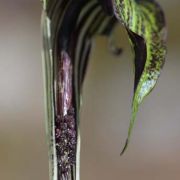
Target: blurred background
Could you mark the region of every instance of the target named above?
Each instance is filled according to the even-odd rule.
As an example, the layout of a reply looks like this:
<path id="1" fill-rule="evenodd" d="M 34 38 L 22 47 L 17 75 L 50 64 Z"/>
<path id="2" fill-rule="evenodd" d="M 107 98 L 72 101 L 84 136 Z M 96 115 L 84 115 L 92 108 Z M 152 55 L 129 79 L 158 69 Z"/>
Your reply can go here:
<path id="1" fill-rule="evenodd" d="M 180 23 L 179 19 L 180 15 L 180 0 L 159 0 L 166 13 L 168 29 L 168 54 L 165 66 L 158 84 L 150 96 L 146 98 L 139 111 L 131 142 L 129 148 L 124 156 L 120 157 L 120 152 L 124 144 L 127 134 L 131 110 L 131 104 L 133 89 L 133 55 L 125 31 L 120 27 L 116 29 L 116 38 L 119 45 L 124 48 L 123 54 L 119 57 L 114 57 L 108 50 L 107 39 L 101 38 L 97 38 L 92 51 L 90 64 L 84 86 L 83 101 L 83 107 L 81 111 L 81 133 L 82 137 L 81 156 L 81 180 L 108 180 L 112 179 L 133 180 L 180 180 L 180 174 L 180 79 Z M 36 0 L 0 0 L 0 180 L 48 180 L 48 162 L 45 132 L 42 64 L 41 57 L 41 33 L 40 29 L 41 7 L 40 1 Z"/>

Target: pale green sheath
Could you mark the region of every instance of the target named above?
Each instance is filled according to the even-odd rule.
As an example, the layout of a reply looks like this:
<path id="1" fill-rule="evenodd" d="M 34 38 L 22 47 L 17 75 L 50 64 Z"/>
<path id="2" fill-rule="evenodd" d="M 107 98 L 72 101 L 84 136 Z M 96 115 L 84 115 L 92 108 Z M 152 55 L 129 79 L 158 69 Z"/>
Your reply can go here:
<path id="1" fill-rule="evenodd" d="M 53 88 L 53 65 L 52 52 L 51 33 L 51 24 L 50 20 L 47 16 L 45 11 L 43 11 L 42 15 L 42 19 L 43 39 L 43 67 L 44 73 L 43 71 L 44 77 L 44 90 L 45 100 L 45 104 L 46 130 L 48 147 L 49 159 L 49 174 L 50 180 L 57 180 L 57 161 L 55 144 L 55 134 L 54 130 L 55 126 L 54 121 L 54 107 Z"/>

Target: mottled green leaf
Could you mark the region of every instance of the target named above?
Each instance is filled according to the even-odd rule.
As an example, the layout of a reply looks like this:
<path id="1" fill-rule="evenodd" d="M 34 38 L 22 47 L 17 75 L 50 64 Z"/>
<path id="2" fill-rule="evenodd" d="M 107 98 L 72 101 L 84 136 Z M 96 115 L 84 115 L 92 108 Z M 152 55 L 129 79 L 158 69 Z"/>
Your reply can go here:
<path id="1" fill-rule="evenodd" d="M 134 123 L 139 106 L 142 102 L 145 96 L 149 94 L 154 87 L 157 81 L 164 63 L 165 59 L 166 51 L 166 47 L 165 43 L 166 35 L 165 21 L 162 9 L 160 7 L 154 0 L 114 0 L 114 9 L 115 15 L 126 28 L 134 48 L 135 54 L 135 77 L 134 94 L 132 106 L 132 115 L 129 128 L 128 137 L 124 148 L 121 154 L 123 154 L 126 149 L 128 145 L 134 124 Z"/>

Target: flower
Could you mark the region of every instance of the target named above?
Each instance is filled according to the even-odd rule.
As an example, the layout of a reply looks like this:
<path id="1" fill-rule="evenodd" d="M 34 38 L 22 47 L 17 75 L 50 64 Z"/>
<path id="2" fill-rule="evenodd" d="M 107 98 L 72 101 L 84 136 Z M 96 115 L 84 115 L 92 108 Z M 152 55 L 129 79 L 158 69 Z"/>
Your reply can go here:
<path id="1" fill-rule="evenodd" d="M 135 53 L 135 58 L 134 62 L 135 70 L 134 96 L 132 104 L 132 117 L 130 123 L 127 141 L 121 154 L 123 154 L 128 146 L 136 115 L 139 106 L 146 95 L 154 88 L 159 76 L 165 60 L 166 50 L 166 35 L 165 20 L 163 12 L 160 6 L 153 0 L 44 0 L 43 5 L 44 9 L 42 18 L 43 26 L 43 40 L 45 76 L 45 80 L 47 119 L 47 127 L 49 146 L 50 168 L 50 176 L 52 180 L 79 180 L 79 151 L 80 145 L 79 122 L 80 97 L 93 39 L 97 35 L 104 35 L 110 38 L 114 28 L 117 24 L 122 24 L 127 31 L 130 40 Z M 117 47 L 111 49 L 117 55 L 121 53 L 121 49 Z"/>

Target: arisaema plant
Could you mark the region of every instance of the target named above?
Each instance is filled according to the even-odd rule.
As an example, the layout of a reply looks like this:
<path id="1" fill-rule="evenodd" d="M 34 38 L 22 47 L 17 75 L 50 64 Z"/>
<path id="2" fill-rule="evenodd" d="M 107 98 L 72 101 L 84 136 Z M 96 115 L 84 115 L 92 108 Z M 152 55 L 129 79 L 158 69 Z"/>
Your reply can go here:
<path id="1" fill-rule="evenodd" d="M 81 95 L 83 83 L 87 67 L 93 39 L 98 35 L 110 38 L 116 25 L 122 25 L 126 30 L 132 47 L 134 51 L 134 65 L 135 69 L 134 86 L 134 93 L 132 105 L 132 115 L 129 128 L 127 140 L 121 154 L 123 154 L 128 146 L 136 115 L 139 106 L 145 97 L 149 94 L 156 84 L 165 60 L 166 50 L 166 31 L 164 14 L 158 3 L 153 0 L 43 0 L 43 13 L 42 17 L 43 35 L 43 46 L 45 85 L 46 106 L 47 128 L 49 150 L 50 180 L 80 180 L 80 141 L 79 118 L 79 112 L 81 104 Z M 113 52 L 118 55 L 121 50 L 113 46 Z"/>

